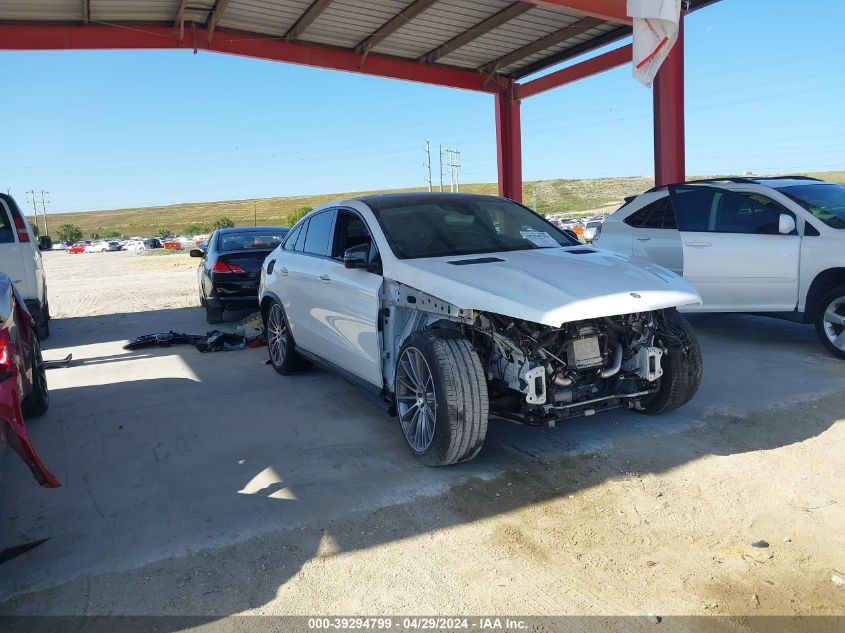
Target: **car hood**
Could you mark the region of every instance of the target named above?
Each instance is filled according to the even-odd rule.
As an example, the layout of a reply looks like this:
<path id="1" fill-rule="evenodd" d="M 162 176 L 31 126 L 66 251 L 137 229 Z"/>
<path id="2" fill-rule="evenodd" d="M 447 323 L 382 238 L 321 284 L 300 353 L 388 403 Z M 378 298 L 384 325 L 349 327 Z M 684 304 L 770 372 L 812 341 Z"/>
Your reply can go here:
<path id="1" fill-rule="evenodd" d="M 696 290 L 678 275 L 645 260 L 583 246 L 574 246 L 460 256 L 398 260 L 385 275 L 464 309 L 483 310 L 555 327 L 563 323 L 606 316 L 633 313 L 699 303 L 701 299 Z"/>

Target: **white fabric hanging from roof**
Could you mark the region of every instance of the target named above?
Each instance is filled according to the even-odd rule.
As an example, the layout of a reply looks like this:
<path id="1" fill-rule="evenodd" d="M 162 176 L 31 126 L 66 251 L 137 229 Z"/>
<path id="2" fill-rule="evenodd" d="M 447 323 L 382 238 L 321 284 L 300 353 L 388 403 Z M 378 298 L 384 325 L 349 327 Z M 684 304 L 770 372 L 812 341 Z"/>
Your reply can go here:
<path id="1" fill-rule="evenodd" d="M 633 72 L 634 78 L 647 86 L 651 85 L 661 65 L 677 40 L 680 20 L 681 0 L 627 0 L 627 13 L 633 20 Z"/>

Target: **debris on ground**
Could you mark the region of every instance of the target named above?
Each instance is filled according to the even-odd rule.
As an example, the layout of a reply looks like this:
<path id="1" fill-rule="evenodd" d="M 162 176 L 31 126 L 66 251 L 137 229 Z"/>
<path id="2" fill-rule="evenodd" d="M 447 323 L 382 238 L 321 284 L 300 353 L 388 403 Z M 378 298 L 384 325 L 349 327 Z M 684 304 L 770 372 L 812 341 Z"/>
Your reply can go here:
<path id="1" fill-rule="evenodd" d="M 661 617 L 654 614 L 647 614 L 646 619 L 649 623 L 654 624 L 658 624 L 662 621 Z"/>
<path id="2" fill-rule="evenodd" d="M 839 572 L 834 572 L 831 577 L 831 581 L 836 585 L 840 587 L 845 587 L 845 574 L 837 573 Z"/>
<path id="3" fill-rule="evenodd" d="M 264 335 L 264 323 L 260 312 L 256 312 L 241 320 L 241 325 L 237 326 L 235 330 L 236 334 L 244 337 L 249 342 L 257 339 L 261 339 Z"/>
<path id="4" fill-rule="evenodd" d="M 62 359 L 54 360 L 45 360 L 43 363 L 45 369 L 49 369 L 64 368 L 69 367 L 72 360 L 72 354 L 68 354 L 67 356 Z"/>
<path id="5" fill-rule="evenodd" d="M 173 331 L 168 332 L 143 335 L 136 338 L 123 346 L 124 350 L 132 350 L 151 347 L 168 347 L 175 344 L 195 344 L 205 337 L 197 335 L 191 335 L 183 333 L 177 333 Z"/>
<path id="6" fill-rule="evenodd" d="M 264 346 L 264 342 L 262 337 L 248 339 L 241 335 L 214 330 L 203 335 L 194 335 L 169 331 L 171 332 L 144 335 L 137 338 L 123 346 L 123 349 L 130 350 L 153 347 L 168 347 L 179 344 L 187 344 L 194 345 L 198 351 L 205 353 L 219 351 L 232 351 Z"/>
<path id="7" fill-rule="evenodd" d="M 770 544 L 766 541 L 761 539 L 752 543 L 752 547 L 759 548 L 768 548 Z"/>

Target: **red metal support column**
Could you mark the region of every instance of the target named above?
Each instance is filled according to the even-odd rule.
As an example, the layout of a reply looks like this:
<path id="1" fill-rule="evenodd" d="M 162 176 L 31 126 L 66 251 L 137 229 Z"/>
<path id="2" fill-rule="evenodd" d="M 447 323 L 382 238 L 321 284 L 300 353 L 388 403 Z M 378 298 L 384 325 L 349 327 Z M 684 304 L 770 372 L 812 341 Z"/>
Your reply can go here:
<path id="1" fill-rule="evenodd" d="M 495 98 L 496 133 L 499 195 L 521 203 L 522 199 L 521 131 L 520 122 L 520 102 L 516 94 L 516 85 L 513 80 L 509 80 L 505 88 L 496 93 Z"/>
<path id="2" fill-rule="evenodd" d="M 684 95 L 684 50 L 683 17 L 682 13 L 677 41 L 658 72 L 653 87 L 655 181 L 658 186 L 685 181 Z"/>

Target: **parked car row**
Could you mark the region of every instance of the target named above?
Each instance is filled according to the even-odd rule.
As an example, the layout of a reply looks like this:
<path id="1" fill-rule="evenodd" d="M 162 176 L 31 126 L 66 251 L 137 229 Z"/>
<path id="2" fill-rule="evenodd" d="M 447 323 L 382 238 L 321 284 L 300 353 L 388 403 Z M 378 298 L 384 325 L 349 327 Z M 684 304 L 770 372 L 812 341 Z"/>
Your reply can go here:
<path id="1" fill-rule="evenodd" d="M 113 252 L 120 251 L 135 251 L 162 248 L 160 240 L 156 238 L 129 238 L 131 239 L 113 240 L 100 240 L 94 241 L 84 240 L 73 243 L 67 242 L 54 244 L 51 250 L 63 250 L 68 254 Z"/>

